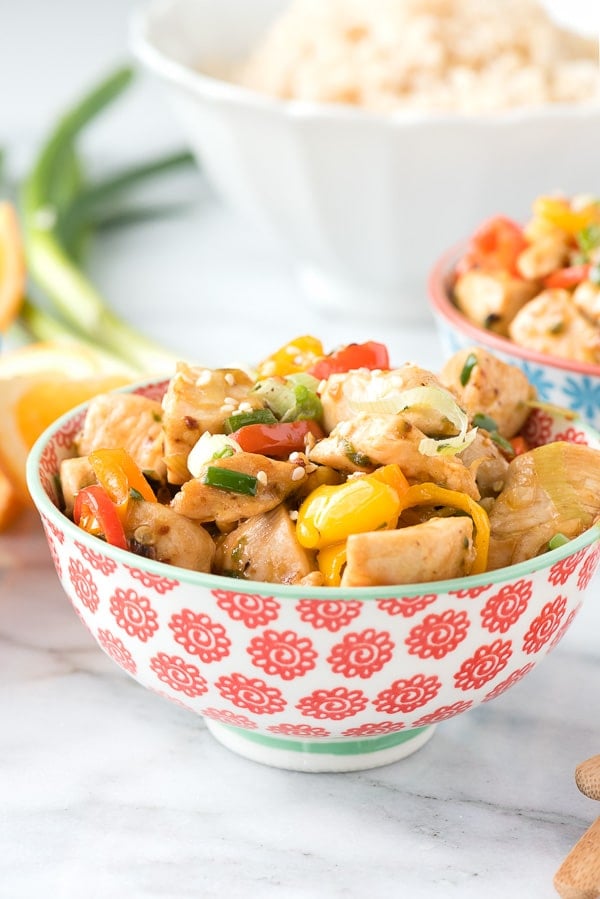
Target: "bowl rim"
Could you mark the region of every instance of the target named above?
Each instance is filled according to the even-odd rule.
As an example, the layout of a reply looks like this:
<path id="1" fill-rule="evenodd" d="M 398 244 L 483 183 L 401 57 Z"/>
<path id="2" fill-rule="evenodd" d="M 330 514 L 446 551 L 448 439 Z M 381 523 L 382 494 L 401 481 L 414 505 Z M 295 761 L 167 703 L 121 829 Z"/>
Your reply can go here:
<path id="1" fill-rule="evenodd" d="M 43 488 L 40 476 L 40 460 L 49 442 L 67 423 L 81 414 L 89 404 L 89 399 L 64 414 L 49 426 L 36 441 L 28 455 L 26 467 L 27 486 L 38 514 L 55 523 L 72 537 L 96 552 L 102 549 L 117 562 L 146 570 L 151 574 L 200 588 L 250 594 L 256 593 L 273 595 L 279 600 L 343 600 L 374 601 L 391 597 L 411 598 L 428 594 L 446 594 L 505 583 L 527 577 L 551 566 L 600 540 L 600 518 L 579 536 L 561 546 L 528 560 L 488 572 L 451 579 L 410 584 L 344 588 L 323 586 L 319 587 L 246 580 L 186 569 L 138 556 L 131 552 L 108 544 L 82 530 L 54 505 Z M 130 393 L 166 383 L 169 377 L 157 376 L 117 389 L 114 393 Z M 600 443 L 600 433 L 583 421 L 577 424 L 594 439 Z"/>
<path id="2" fill-rule="evenodd" d="M 149 33 L 155 19 L 177 15 L 177 6 L 190 0 L 150 0 L 134 8 L 129 19 L 129 42 L 133 54 L 152 71 L 198 96 L 274 116 L 288 117 L 293 120 L 322 122 L 326 120 L 348 124 L 371 124 L 398 129 L 419 125 L 433 128 L 467 124 L 477 128 L 496 130 L 516 125 L 521 127 L 526 120 L 535 123 L 544 120 L 573 120 L 590 118 L 600 114 L 600 102 L 596 101 L 577 103 L 552 103 L 472 114 L 458 111 L 438 112 L 415 109 L 401 109 L 385 113 L 345 104 L 279 98 L 194 69 L 160 49 Z"/>
<path id="3" fill-rule="evenodd" d="M 453 272 L 454 266 L 466 246 L 467 241 L 463 240 L 454 245 L 440 256 L 430 270 L 427 280 L 427 290 L 429 301 L 435 313 L 454 328 L 477 343 L 488 347 L 494 352 L 505 356 L 509 355 L 527 362 L 593 378 L 600 378 L 600 365 L 566 359 L 523 347 L 507 338 L 490 331 L 486 331 L 468 320 L 457 308 L 451 300 L 448 289 L 448 282 Z"/>

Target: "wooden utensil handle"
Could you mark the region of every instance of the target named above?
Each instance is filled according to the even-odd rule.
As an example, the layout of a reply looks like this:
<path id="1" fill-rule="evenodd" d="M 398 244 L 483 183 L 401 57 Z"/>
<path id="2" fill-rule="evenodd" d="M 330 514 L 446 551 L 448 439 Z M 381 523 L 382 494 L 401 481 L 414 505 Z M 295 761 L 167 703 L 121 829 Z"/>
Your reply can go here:
<path id="1" fill-rule="evenodd" d="M 577 787 L 583 794 L 592 799 L 600 800 L 600 755 L 596 755 L 578 765 L 575 771 L 575 779 Z"/>
<path id="2" fill-rule="evenodd" d="M 562 899 L 598 899 L 600 895 L 600 816 L 583 835 L 575 845 L 558 870 L 554 878 L 554 886 Z"/>

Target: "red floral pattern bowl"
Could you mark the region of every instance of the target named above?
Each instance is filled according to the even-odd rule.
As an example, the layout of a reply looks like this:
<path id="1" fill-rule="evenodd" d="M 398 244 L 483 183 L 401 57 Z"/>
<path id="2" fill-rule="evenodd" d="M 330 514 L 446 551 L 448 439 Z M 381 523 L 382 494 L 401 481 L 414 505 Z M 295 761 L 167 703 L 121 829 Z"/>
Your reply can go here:
<path id="1" fill-rule="evenodd" d="M 28 461 L 28 485 L 40 515 L 58 576 L 78 615 L 102 648 L 122 668 L 144 686 L 202 716 L 213 735 L 227 747 L 256 761 L 289 769 L 313 771 L 347 771 L 379 766 L 409 755 L 429 739 L 438 723 L 494 699 L 522 678 L 556 646 L 578 612 L 600 558 L 600 526 L 596 525 L 564 546 L 514 567 L 451 581 L 391 587 L 353 589 L 301 587 L 242 581 L 175 568 L 114 548 L 78 529 L 57 507 L 57 476 L 61 459 L 72 454 L 73 441 L 85 415 L 85 405 L 57 421 L 37 442 Z M 599 445 L 600 436 L 579 423 L 537 410 L 530 419 L 528 436 L 533 445 L 560 439 Z M 140 393 L 159 398 L 167 385 L 155 382 L 133 388 Z"/>

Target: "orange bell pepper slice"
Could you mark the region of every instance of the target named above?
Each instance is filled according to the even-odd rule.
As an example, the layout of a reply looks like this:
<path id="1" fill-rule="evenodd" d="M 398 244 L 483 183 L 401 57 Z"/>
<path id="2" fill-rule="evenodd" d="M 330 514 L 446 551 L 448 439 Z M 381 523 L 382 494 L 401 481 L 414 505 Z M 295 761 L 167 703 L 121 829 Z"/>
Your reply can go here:
<path id="1" fill-rule="evenodd" d="M 88 455 L 88 459 L 93 469 L 97 479 L 116 508 L 117 513 L 121 521 L 125 521 L 130 500 L 136 496 L 150 502 L 158 502 L 150 485 L 132 457 L 125 449 L 119 448 L 97 450 Z"/>

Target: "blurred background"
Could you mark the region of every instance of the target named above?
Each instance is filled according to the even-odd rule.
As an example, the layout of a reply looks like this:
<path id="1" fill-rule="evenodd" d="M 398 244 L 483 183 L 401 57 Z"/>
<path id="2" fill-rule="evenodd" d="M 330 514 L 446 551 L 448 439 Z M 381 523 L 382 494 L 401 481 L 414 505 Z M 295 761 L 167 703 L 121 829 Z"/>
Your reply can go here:
<path id="1" fill-rule="evenodd" d="M 208 364 L 219 362 L 220 346 L 228 345 L 233 358 L 243 354 L 249 331 L 253 331 L 253 356 L 271 352 L 273 334 L 281 334 L 282 342 L 296 332 L 318 327 L 325 340 L 335 334 L 336 343 L 357 337 L 352 321 L 320 320 L 306 305 L 285 252 L 273 237 L 248 224 L 221 202 L 204 180 L 191 169 L 166 185 L 156 187 L 178 204 L 178 217 L 108 233 L 94 244 L 88 270 L 115 307 L 150 334 L 168 342 L 178 353 L 199 357 Z M 0 12 L 0 143 L 7 155 L 10 175 L 22 173 L 37 143 L 64 109 L 107 72 L 129 59 L 129 21 L 132 11 L 141 4 L 132 0 L 103 0 L 102 4 L 75 0 L 22 0 L 17 4 L 4 3 Z M 155 78 L 141 71 L 135 87 L 89 131 L 89 165 L 103 169 L 185 146 L 185 138 Z M 545 4 L 561 22 L 595 33 L 600 27 L 600 4 L 587 0 L 546 0 Z M 437 350 L 427 319 L 411 340 L 412 355 L 435 365 Z M 203 345 L 201 328 L 181 328 L 181 315 L 194 315 L 198 309 L 211 324 L 211 340 Z M 260 334 L 251 310 L 259 307 L 270 322 L 268 337 Z M 235 311 L 237 323 L 233 331 L 230 318 L 216 313 L 224 308 Z M 291 312 L 303 309 L 303 324 L 291 325 Z M 374 323 L 371 336 L 378 338 L 388 336 Z M 176 330 L 172 322 L 175 309 L 180 323 Z"/>

